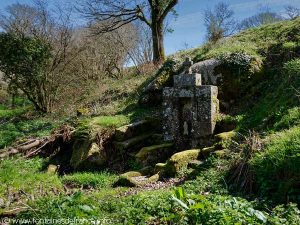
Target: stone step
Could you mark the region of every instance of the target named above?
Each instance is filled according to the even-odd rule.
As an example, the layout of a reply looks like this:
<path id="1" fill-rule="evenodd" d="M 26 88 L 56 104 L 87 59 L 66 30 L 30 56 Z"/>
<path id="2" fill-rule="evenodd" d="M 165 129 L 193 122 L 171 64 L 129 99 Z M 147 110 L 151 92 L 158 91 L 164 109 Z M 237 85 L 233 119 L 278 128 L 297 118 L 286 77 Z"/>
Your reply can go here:
<path id="1" fill-rule="evenodd" d="M 144 120 L 133 123 L 120 127 L 115 130 L 115 140 L 118 141 L 124 141 L 132 138 L 135 136 L 147 133 L 154 133 L 155 131 L 160 129 L 160 124 L 158 120 L 152 119 L 150 120 Z"/>
<path id="2" fill-rule="evenodd" d="M 160 171 L 160 173 L 164 176 L 170 176 L 172 177 L 176 175 L 184 168 L 186 168 L 190 161 L 197 160 L 201 157 L 201 149 L 190 149 L 192 150 L 187 150 L 176 153 L 173 155 L 172 155 L 170 159 L 169 158 L 165 164 L 156 164 L 155 169 L 155 170 Z"/>
<path id="3" fill-rule="evenodd" d="M 134 151 L 143 147 L 147 145 L 148 142 L 147 142 L 150 137 L 151 139 L 152 134 L 145 134 L 137 136 L 136 136 L 132 138 L 128 139 L 124 141 L 118 142 L 114 142 L 114 144 L 115 148 L 119 151 L 124 151 L 130 149 L 132 150 L 130 151 Z"/>
<path id="4" fill-rule="evenodd" d="M 154 165 L 157 163 L 166 161 L 174 152 L 174 144 L 172 143 L 162 143 L 164 144 L 155 145 L 144 147 L 135 155 L 136 158 L 139 163 L 144 166 L 149 166 Z"/>

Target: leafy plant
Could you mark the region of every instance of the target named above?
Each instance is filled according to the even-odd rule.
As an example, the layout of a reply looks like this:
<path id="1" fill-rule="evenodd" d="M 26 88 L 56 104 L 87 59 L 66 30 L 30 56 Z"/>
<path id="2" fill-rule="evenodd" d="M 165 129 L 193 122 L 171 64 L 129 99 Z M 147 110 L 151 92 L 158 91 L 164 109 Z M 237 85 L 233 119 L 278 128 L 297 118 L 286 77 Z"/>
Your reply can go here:
<path id="1" fill-rule="evenodd" d="M 44 112 L 48 112 L 51 104 L 49 96 L 52 94 L 45 90 L 54 91 L 53 89 L 49 88 L 49 83 L 48 74 L 44 71 L 48 65 L 48 62 L 51 56 L 50 50 L 51 50 L 49 45 L 41 40 L 42 39 L 20 36 L 8 33 L 2 33 L 0 36 L 0 45 L 5 47 L 0 49 L 0 68 L 4 73 L 7 80 L 25 93 L 27 97 L 33 104 L 37 110 Z"/>

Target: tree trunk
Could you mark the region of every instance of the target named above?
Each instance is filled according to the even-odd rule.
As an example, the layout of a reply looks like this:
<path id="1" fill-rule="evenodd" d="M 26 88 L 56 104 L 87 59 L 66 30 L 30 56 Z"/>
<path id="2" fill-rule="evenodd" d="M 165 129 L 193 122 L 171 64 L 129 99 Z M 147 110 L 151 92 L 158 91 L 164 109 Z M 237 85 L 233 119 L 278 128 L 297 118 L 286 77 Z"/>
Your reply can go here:
<path id="1" fill-rule="evenodd" d="M 151 29 L 152 31 L 153 49 L 153 60 L 154 64 L 158 65 L 162 64 L 165 60 L 164 42 L 163 29 L 163 23 L 155 22 L 153 22 L 152 25 Z"/>

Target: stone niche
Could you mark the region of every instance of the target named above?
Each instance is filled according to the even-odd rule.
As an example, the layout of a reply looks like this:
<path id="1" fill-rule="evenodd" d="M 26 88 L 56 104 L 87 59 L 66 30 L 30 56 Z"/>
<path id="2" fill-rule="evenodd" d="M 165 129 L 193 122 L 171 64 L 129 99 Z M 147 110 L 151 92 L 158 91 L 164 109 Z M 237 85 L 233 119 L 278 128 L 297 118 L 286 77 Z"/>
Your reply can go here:
<path id="1" fill-rule="evenodd" d="M 165 141 L 173 141 L 178 149 L 184 149 L 193 148 L 201 145 L 201 140 L 206 137 L 213 134 L 215 127 L 217 116 L 218 114 L 219 102 L 217 98 L 218 93 L 218 89 L 216 86 L 208 85 L 201 85 L 201 74 L 192 73 L 188 67 L 183 74 L 177 75 L 174 76 L 174 87 L 166 87 L 163 91 L 163 111 L 164 123 L 163 128 Z M 191 61 L 187 59 L 184 65 L 192 65 Z"/>

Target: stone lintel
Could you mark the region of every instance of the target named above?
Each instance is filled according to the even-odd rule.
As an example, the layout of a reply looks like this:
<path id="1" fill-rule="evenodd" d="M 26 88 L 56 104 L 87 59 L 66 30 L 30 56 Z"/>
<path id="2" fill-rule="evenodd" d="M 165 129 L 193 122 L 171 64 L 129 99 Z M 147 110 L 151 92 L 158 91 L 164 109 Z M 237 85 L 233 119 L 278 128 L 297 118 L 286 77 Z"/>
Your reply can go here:
<path id="1" fill-rule="evenodd" d="M 203 85 L 195 88 L 196 90 L 195 97 L 216 96 L 216 98 L 218 94 L 218 90 L 217 86 L 207 85 Z"/>
<path id="2" fill-rule="evenodd" d="M 174 78 L 174 87 L 181 88 L 188 87 L 201 86 L 201 74 L 194 73 L 192 74 L 185 74 L 175 75 Z"/>

